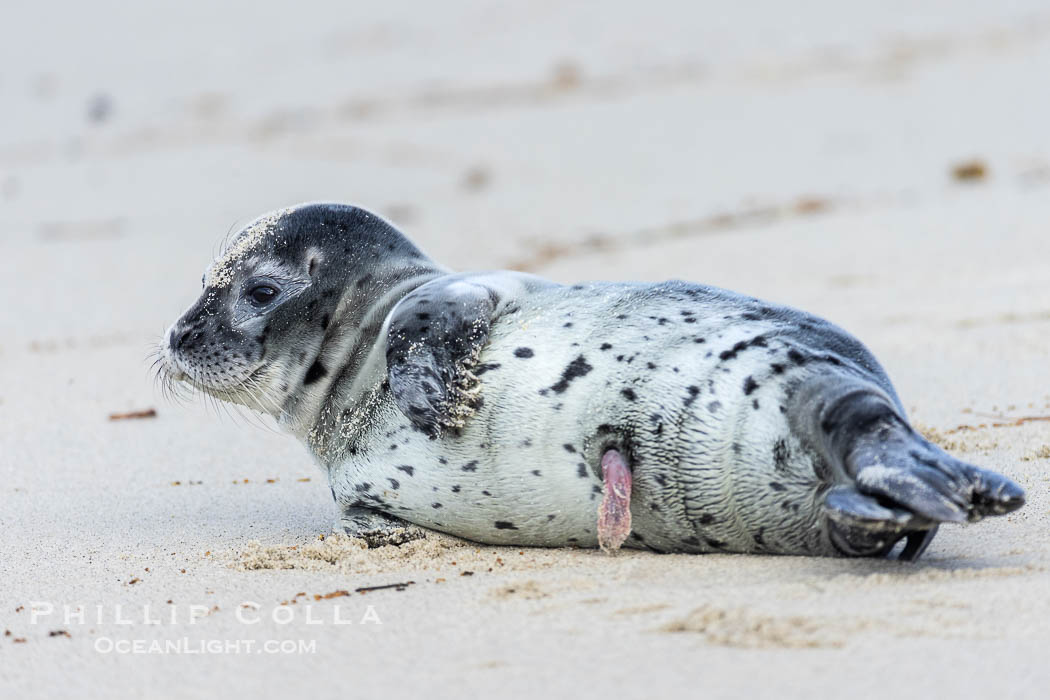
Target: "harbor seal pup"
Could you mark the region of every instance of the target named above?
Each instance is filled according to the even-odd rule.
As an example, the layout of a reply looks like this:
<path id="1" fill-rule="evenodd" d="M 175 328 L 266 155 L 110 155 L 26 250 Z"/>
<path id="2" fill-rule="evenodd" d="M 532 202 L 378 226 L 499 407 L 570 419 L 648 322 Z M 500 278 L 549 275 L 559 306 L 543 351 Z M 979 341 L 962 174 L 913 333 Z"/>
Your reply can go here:
<path id="1" fill-rule="evenodd" d="M 346 531 L 379 544 L 408 536 L 407 523 L 490 544 L 618 548 L 622 545 L 666 552 L 752 552 L 918 558 L 941 523 L 959 523 L 1014 511 L 1024 503 L 1024 491 L 1009 479 L 953 458 L 914 431 L 884 370 L 860 342 L 830 323 L 803 312 L 704 285 L 675 281 L 656 284 L 599 282 L 566 286 L 519 272 L 452 273 L 436 263 L 386 221 L 360 208 L 336 204 L 310 204 L 271 213 L 245 227 L 206 272 L 201 296 L 166 333 L 160 352 L 161 374 L 212 396 L 266 413 L 304 442 L 327 476 Z"/>

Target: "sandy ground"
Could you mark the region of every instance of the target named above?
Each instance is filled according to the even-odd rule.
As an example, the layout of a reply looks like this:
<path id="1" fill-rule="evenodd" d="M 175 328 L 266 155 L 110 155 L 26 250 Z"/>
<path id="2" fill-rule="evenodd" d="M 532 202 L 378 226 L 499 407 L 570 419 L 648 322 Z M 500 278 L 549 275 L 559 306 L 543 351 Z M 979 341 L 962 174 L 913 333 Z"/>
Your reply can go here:
<path id="1" fill-rule="evenodd" d="M 186 2 L 165 8 L 98 2 L 6 10 L 0 37 L 0 628 L 0 694 L 4 697 L 199 697 L 233 692 L 260 697 L 460 696 L 466 693 L 732 697 L 1046 697 L 1050 686 L 1050 421 L 1050 398 L 1050 128 L 1050 12 L 1042 1 L 838 3 L 527 3 L 514 8 L 455 2 L 393 7 L 313 3 L 295 8 Z M 955 453 L 1014 477 L 1028 490 L 1030 503 L 1017 514 L 971 527 L 945 527 L 921 564 L 741 556 L 670 556 L 478 547 L 445 539 L 368 552 L 326 534 L 334 515 L 325 481 L 298 444 L 251 419 L 161 402 L 143 359 L 162 330 L 196 295 L 200 273 L 230 228 L 275 207 L 320 198 L 358 202 L 391 217 L 436 257 L 454 268 L 521 267 L 562 280 L 686 278 L 725 286 L 821 313 L 863 338 L 887 366 L 912 416 Z M 238 640 L 289 641 L 304 653 L 259 653 Z M 110 422 L 108 414 L 149 408 L 157 417 Z M 185 653 L 120 653 L 176 641 Z M 64 619 L 63 606 L 84 607 L 85 619 Z M 972 179 L 959 179 L 952 169 L 970 160 Z M 410 582 L 360 594 L 354 589 Z"/>

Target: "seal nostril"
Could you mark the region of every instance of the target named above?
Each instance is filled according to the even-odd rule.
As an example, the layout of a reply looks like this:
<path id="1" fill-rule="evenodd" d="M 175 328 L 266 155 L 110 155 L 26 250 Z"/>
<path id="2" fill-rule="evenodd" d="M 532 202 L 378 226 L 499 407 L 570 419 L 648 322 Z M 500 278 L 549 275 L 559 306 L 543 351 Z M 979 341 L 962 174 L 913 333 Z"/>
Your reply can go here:
<path id="1" fill-rule="evenodd" d="M 172 343 L 173 347 L 177 349 L 184 345 L 190 336 L 192 332 L 191 330 L 187 330 L 177 337 L 179 338 Z M 173 331 L 172 336 L 174 338 L 176 333 L 177 332 Z"/>

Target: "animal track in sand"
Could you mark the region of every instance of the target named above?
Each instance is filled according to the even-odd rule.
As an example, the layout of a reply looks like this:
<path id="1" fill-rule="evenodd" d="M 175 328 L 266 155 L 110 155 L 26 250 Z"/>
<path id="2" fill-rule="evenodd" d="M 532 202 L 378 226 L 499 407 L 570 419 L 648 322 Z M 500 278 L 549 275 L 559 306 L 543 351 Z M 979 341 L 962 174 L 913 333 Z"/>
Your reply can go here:
<path id="1" fill-rule="evenodd" d="M 782 616 L 770 616 L 743 608 L 726 609 L 711 605 L 703 605 L 690 613 L 685 617 L 662 626 L 659 631 L 667 633 L 687 633 L 698 634 L 708 643 L 713 645 L 756 649 L 765 648 L 837 648 L 844 645 L 850 633 L 857 631 L 867 624 L 859 620 L 827 619 L 800 615 Z"/>
<path id="2" fill-rule="evenodd" d="M 336 534 L 304 544 L 288 545 L 264 545 L 258 542 L 249 542 L 243 550 L 224 555 L 229 567 L 243 571 L 266 570 L 294 570 L 337 573 L 374 573 L 410 570 L 430 570 L 460 577 L 468 570 L 467 577 L 497 571 L 524 571 L 550 568 L 565 560 L 567 551 L 482 546 L 449 536 L 430 532 L 426 537 L 399 545 L 369 548 L 363 540 Z"/>

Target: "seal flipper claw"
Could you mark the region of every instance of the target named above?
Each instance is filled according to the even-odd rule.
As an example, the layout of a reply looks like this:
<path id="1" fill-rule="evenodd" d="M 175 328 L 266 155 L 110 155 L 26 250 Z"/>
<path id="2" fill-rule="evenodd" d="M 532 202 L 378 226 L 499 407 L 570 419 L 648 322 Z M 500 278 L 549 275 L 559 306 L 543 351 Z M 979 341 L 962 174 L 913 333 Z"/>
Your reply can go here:
<path id="1" fill-rule="evenodd" d="M 934 538 L 939 527 L 935 526 L 928 530 L 911 532 L 906 536 L 906 543 L 898 558 L 903 561 L 917 561 L 925 551 Z"/>
<path id="2" fill-rule="evenodd" d="M 631 532 L 630 498 L 632 483 L 631 472 L 620 452 L 611 448 L 603 454 L 601 461 L 603 477 L 603 496 L 598 513 L 598 542 L 601 549 L 606 552 L 618 550 Z"/>

